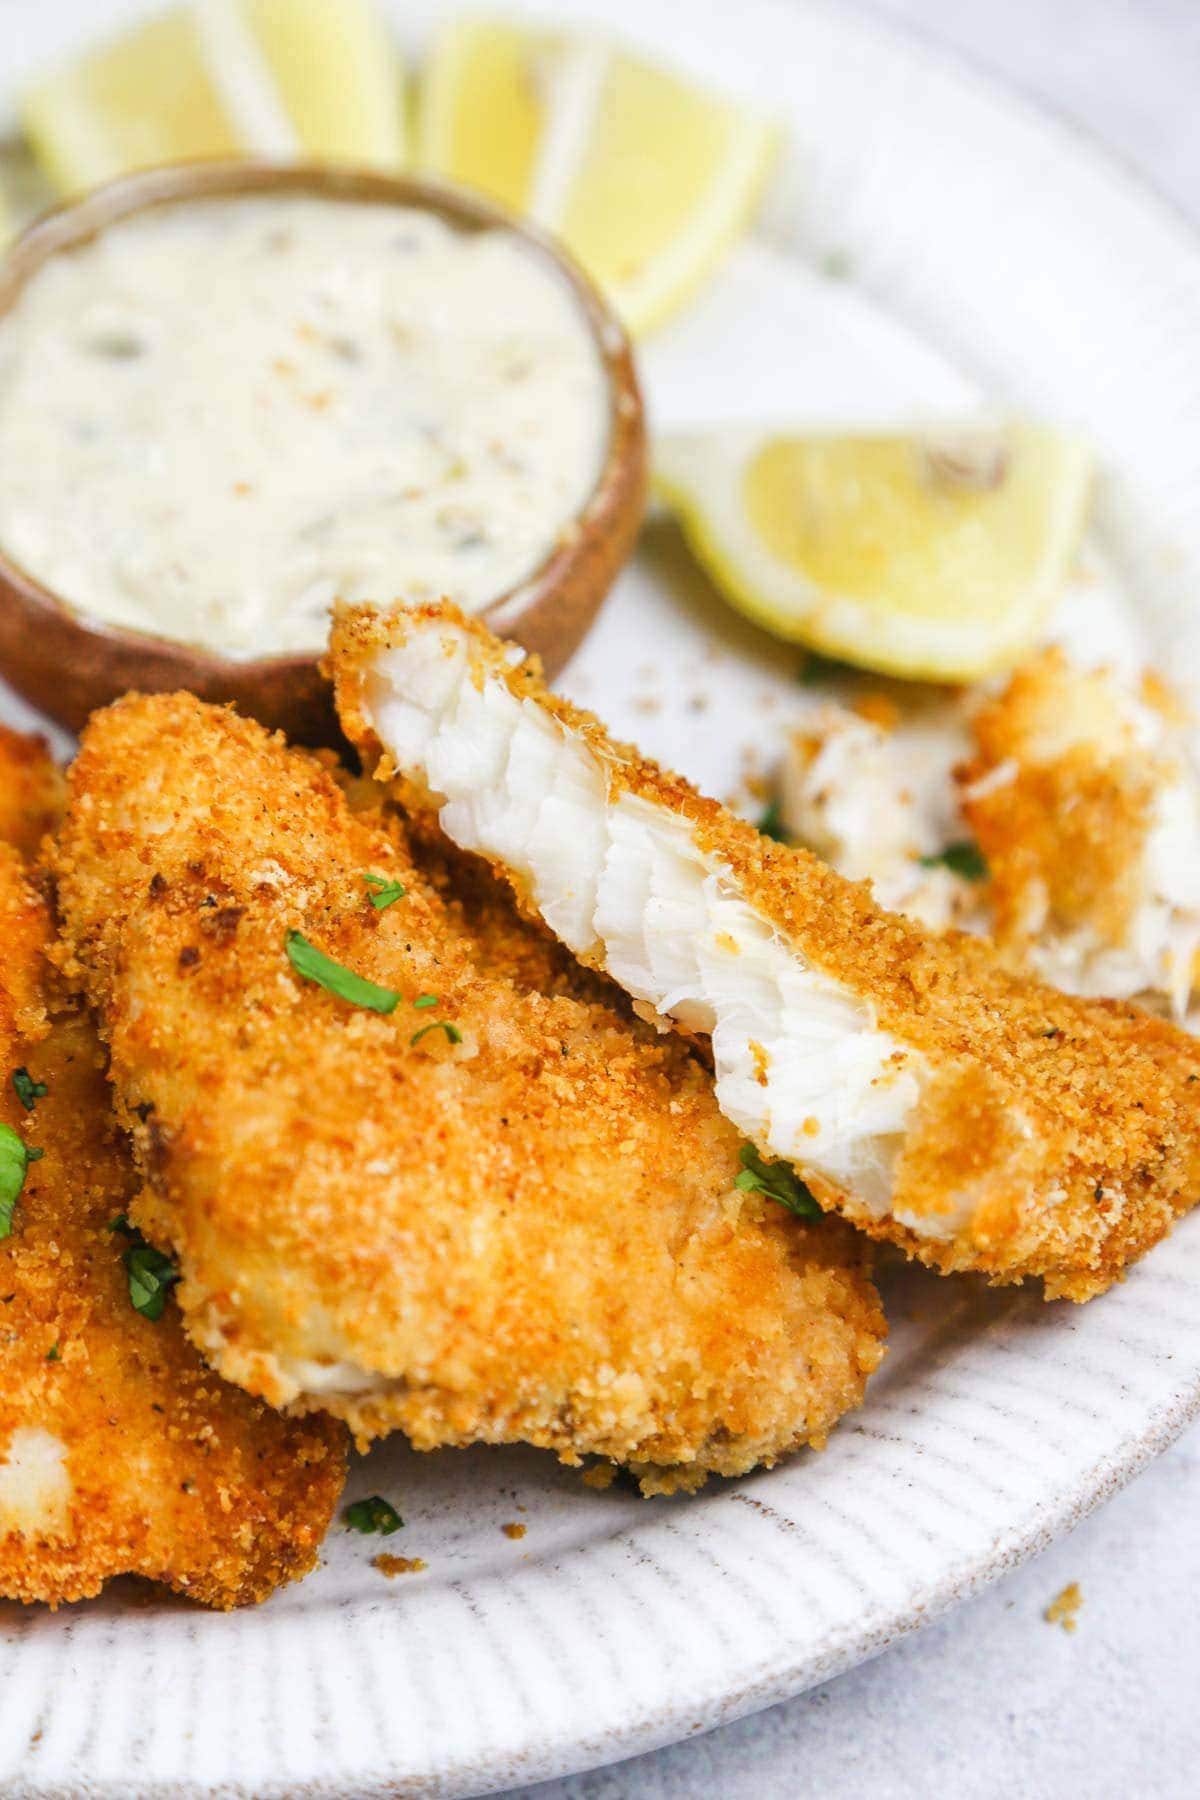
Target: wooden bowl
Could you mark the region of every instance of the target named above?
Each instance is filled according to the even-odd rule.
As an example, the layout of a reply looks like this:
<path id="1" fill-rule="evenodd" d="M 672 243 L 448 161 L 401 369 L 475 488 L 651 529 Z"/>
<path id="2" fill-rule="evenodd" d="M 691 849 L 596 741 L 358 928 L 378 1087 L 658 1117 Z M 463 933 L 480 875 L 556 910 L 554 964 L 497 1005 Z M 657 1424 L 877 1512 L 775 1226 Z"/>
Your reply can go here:
<path id="1" fill-rule="evenodd" d="M 204 162 L 169 166 L 122 178 L 44 216 L 15 241 L 0 265 L 0 315 L 10 308 L 31 276 L 52 257 L 85 243 L 114 222 L 147 209 L 202 198 L 288 191 L 428 209 L 463 231 L 503 228 L 519 234 L 572 288 L 607 372 L 611 403 L 608 451 L 590 498 L 535 573 L 479 613 L 492 628 L 540 655 L 553 676 L 583 638 L 614 578 L 632 550 L 646 501 L 646 448 L 644 412 L 630 346 L 619 322 L 589 280 L 551 240 L 473 194 L 424 180 L 357 169 L 244 162 Z M 30 701 L 74 732 L 81 729 L 90 712 L 126 692 L 189 689 L 208 701 L 228 702 L 304 744 L 335 741 L 337 733 L 329 685 L 319 671 L 318 655 L 290 654 L 250 661 L 226 659 L 210 649 L 93 621 L 19 567 L 0 547 L 0 672 Z"/>

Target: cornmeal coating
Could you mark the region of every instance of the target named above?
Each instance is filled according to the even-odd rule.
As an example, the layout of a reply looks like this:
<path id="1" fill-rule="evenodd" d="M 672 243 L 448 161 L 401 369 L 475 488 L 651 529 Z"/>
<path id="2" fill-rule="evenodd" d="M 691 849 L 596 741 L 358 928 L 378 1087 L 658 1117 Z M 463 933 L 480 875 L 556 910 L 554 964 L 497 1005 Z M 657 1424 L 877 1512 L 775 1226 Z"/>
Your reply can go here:
<path id="1" fill-rule="evenodd" d="M 426 808 L 458 847 L 482 855 L 579 958 L 619 981 L 646 1015 L 711 1041 L 718 1101 L 763 1156 L 791 1161 L 821 1203 L 940 1270 L 980 1270 L 997 1282 L 1042 1276 L 1047 1295 L 1084 1300 L 1106 1288 L 1200 1197 L 1200 1044 L 1166 1022 L 1121 1004 L 1076 999 L 1004 969 L 992 947 L 956 933 L 935 934 L 876 906 L 867 887 L 846 881 L 807 852 L 785 848 L 608 735 L 597 720 L 548 694 L 535 664 L 520 661 L 479 624 L 446 605 L 384 614 L 346 609 L 335 624 L 331 659 L 342 724 L 368 764 L 410 808 Z"/>
<path id="2" fill-rule="evenodd" d="M 126 1142 L 114 1121 L 103 1052 L 85 1008 L 64 989 L 49 962 L 50 923 L 45 902 L 13 848 L 0 844 L 0 920 L 6 952 L 0 971 L 1 1120 L 44 1155 L 29 1163 L 8 1236 L 0 1240 L 0 1596 L 56 1604 L 93 1595 L 115 1574 L 139 1573 L 220 1609 L 259 1600 L 312 1566 L 341 1488 L 345 1458 L 344 1433 L 330 1421 L 286 1420 L 208 1371 L 185 1336 L 171 1299 L 156 1322 L 134 1311 L 124 1258 L 132 1237 L 110 1226 L 130 1206 L 137 1184 Z M 0 817 L 14 817 L 14 787 L 35 772 L 41 749 L 0 732 Z M 11 1079 L 18 1068 L 47 1090 L 26 1110 Z M 47 766 L 42 787 L 49 793 L 55 772 Z"/>
<path id="3" fill-rule="evenodd" d="M 571 992 L 558 955 L 508 911 L 511 954 L 494 904 L 475 908 L 475 924 L 446 895 L 448 871 L 425 872 L 407 851 L 402 821 L 358 816 L 321 760 L 292 750 L 254 724 L 182 696 L 127 699 L 92 719 L 72 773 L 69 810 L 54 864 L 65 935 L 111 1048 L 113 1080 L 147 1186 L 132 1216 L 181 1259 L 180 1301 L 191 1336 L 223 1374 L 279 1405 L 336 1412 L 365 1440 L 400 1427 L 418 1447 L 522 1440 L 554 1449 L 568 1463 L 592 1452 L 638 1467 L 647 1489 L 696 1484 L 707 1472 L 738 1473 L 823 1436 L 857 1401 L 882 1352 L 883 1318 L 854 1235 L 735 1188 L 741 1140 L 714 1104 L 710 1076 L 680 1040 L 660 1036 L 601 998 Z M 329 958 L 400 997 L 390 1014 L 357 1006 L 293 970 L 285 946 L 295 930 Z M 406 890 L 383 908 L 371 904 L 382 879 Z"/>

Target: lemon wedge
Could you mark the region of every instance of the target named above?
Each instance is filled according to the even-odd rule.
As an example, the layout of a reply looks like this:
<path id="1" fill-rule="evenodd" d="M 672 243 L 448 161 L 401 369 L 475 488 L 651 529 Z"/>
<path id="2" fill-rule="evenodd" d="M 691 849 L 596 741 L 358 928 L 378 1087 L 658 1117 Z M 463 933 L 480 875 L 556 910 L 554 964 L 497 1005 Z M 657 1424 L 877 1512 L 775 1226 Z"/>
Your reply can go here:
<path id="1" fill-rule="evenodd" d="M 41 164 L 59 189 L 70 192 L 91 186 L 136 168 L 195 157 L 252 154 L 284 159 L 309 156 L 395 166 L 403 155 L 402 79 L 395 49 L 371 0 L 200 0 L 160 15 L 56 68 L 26 90 L 21 103 L 22 122 Z"/>
<path id="2" fill-rule="evenodd" d="M 608 294 L 630 327 L 640 333 L 662 322 L 700 287 L 750 220 L 780 144 L 775 125 L 625 54 L 612 54 L 596 87 L 592 131 L 554 217 L 547 219 Z"/>
<path id="3" fill-rule="evenodd" d="M 450 23 L 435 42 L 424 84 L 418 155 L 424 168 L 449 179 L 472 185 L 559 234 L 612 300 L 632 330 L 643 332 L 672 314 L 703 282 L 748 222 L 779 146 L 779 132 L 767 121 L 595 36 L 541 32 L 498 19 L 476 18 Z"/>
<path id="4" fill-rule="evenodd" d="M 694 553 L 735 606 L 777 636 L 804 643 L 832 657 L 898 676 L 941 681 L 970 681 L 1018 657 L 1030 646 L 1066 579 L 1083 530 L 1091 470 L 1089 451 L 1073 438 L 1027 423 L 898 435 L 787 436 L 756 430 L 667 436 L 656 447 L 657 490 L 677 514 Z"/>
<path id="5" fill-rule="evenodd" d="M 434 174 L 479 190 L 517 213 L 527 210 L 536 176 L 539 147 L 546 124 L 550 83 L 563 55 L 563 39 L 494 20 L 467 17 L 446 22 L 435 39 L 421 85 L 417 147 L 418 165 Z"/>
<path id="6" fill-rule="evenodd" d="M 324 160 L 351 162 L 395 168 L 405 161 L 406 147 L 402 70 L 395 40 L 374 0 L 241 0 L 240 12 L 273 79 L 281 102 L 305 154 Z"/>

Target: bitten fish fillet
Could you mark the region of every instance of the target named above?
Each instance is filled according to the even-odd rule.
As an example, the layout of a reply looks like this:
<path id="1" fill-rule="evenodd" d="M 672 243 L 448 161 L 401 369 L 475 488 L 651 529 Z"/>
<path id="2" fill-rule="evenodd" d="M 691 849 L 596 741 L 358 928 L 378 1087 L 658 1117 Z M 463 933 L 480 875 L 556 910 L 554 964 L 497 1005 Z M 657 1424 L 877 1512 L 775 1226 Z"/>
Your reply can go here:
<path id="1" fill-rule="evenodd" d="M 172 1301 L 154 1321 L 134 1311 L 123 1257 L 132 1240 L 110 1224 L 130 1206 L 137 1182 L 125 1142 L 115 1125 L 100 1043 L 85 1009 L 63 988 L 46 958 L 51 932 L 46 907 L 12 846 L 0 844 L 0 905 L 5 950 L 0 972 L 1 1119 L 44 1155 L 29 1164 L 7 1237 L 0 1241 L 0 1596 L 55 1604 L 94 1595 L 115 1574 L 140 1573 L 218 1608 L 259 1600 L 312 1566 L 341 1487 L 345 1460 L 343 1434 L 332 1422 L 285 1420 L 209 1372 L 186 1339 Z M 53 796 L 56 773 L 35 742 L 0 731 L 0 820 L 13 831 L 23 783 L 39 790 L 33 811 L 43 825 L 43 796 Z M 11 1079 L 20 1067 L 45 1093 L 26 1086 L 27 1110 Z"/>
<path id="2" fill-rule="evenodd" d="M 529 1440 L 573 1462 L 592 1452 L 636 1467 L 648 1491 L 745 1470 L 822 1436 L 860 1394 L 881 1353 L 882 1317 L 855 1238 L 843 1225 L 796 1220 L 773 1202 L 735 1188 L 741 1140 L 714 1103 L 710 1076 L 683 1042 L 659 1036 L 582 980 L 576 994 L 544 944 L 508 908 L 511 953 L 494 907 L 471 926 L 408 851 L 402 822 L 356 815 L 325 766 L 234 715 L 181 696 L 128 699 L 92 718 L 76 762 L 55 864 L 63 928 L 110 1045 L 113 1081 L 148 1185 L 133 1214 L 148 1235 L 180 1255 L 180 1303 L 193 1339 L 225 1375 L 278 1404 L 338 1413 L 363 1440 L 399 1427 L 419 1446 Z M 295 930 L 329 959 L 387 991 L 374 1011 L 301 977 L 285 950 Z"/>
<path id="3" fill-rule="evenodd" d="M 1164 1022 L 1117 1005 L 1080 1001 L 1005 973 L 988 947 L 955 934 L 940 937 L 875 907 L 867 890 L 836 875 L 808 853 L 774 845 L 737 817 L 608 737 L 597 721 L 547 694 L 535 666 L 520 663 L 481 626 L 447 606 L 394 614 L 345 611 L 335 625 L 332 659 L 343 726 L 382 779 L 397 775 L 407 804 L 431 808 L 451 841 L 488 859 L 577 956 L 613 976 L 650 1014 L 711 1040 L 718 1098 L 729 1118 L 769 1157 L 791 1160 L 821 1202 L 941 1270 L 977 1269 L 1002 1282 L 1041 1275 L 1047 1295 L 1083 1300 L 1105 1288 L 1200 1196 L 1200 1046 Z"/>

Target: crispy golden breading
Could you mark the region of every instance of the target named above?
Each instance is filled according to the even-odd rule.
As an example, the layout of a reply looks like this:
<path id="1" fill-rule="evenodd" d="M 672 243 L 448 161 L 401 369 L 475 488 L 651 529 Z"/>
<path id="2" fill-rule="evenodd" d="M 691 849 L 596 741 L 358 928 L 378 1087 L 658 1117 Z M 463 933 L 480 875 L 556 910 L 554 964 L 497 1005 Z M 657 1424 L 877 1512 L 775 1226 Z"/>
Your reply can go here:
<path id="1" fill-rule="evenodd" d="M 483 849 L 529 909 L 551 866 L 555 903 L 592 935 L 575 952 L 611 969 L 616 942 L 647 993 L 675 992 L 659 1009 L 686 1024 L 715 1016 L 725 1052 L 717 1057 L 717 1093 L 766 1155 L 788 1155 L 822 1202 L 941 1270 L 976 1269 L 1001 1282 L 1043 1276 L 1047 1295 L 1083 1300 L 1106 1288 L 1200 1196 L 1200 1044 L 1162 1021 L 1120 1004 L 1080 1001 L 1005 971 L 990 946 L 953 933 L 940 937 L 877 908 L 867 888 L 844 880 L 809 854 L 774 844 L 727 810 L 608 736 L 599 721 L 547 693 L 535 665 L 521 665 L 479 624 L 446 605 L 382 616 L 364 609 L 344 612 L 335 626 L 332 661 L 343 725 L 366 759 L 412 808 L 428 807 L 465 848 Z M 643 945 L 633 939 L 639 884 L 664 919 L 694 918 L 694 973 L 680 972 L 680 926 Z M 825 1140 L 850 1162 L 860 1107 L 881 1107 L 863 1183 L 830 1177 Z M 529 770 L 558 812 L 553 831 L 517 791 Z M 851 1104 L 825 1071 L 841 1053 L 864 1098 Z M 563 841 L 595 846 L 591 868 L 567 863 Z M 702 924 L 701 903 L 733 922 L 742 939 Z M 818 1090 L 810 1109 L 793 1091 L 800 1076 Z M 487 835 L 519 845 L 512 855 L 487 852 Z M 663 979 L 652 966 L 658 954 L 675 957 Z M 759 1015 L 767 1022 L 760 1042 L 745 1023 Z M 393 736 L 385 745 L 375 723 L 387 715 Z M 426 751 L 438 758 L 439 780 L 430 779 Z"/>
<path id="2" fill-rule="evenodd" d="M 65 801 L 65 775 L 50 755 L 46 741 L 39 736 L 20 734 L 0 724 L 0 843 L 9 845 L 27 858 L 35 855 L 43 838 L 58 823 Z"/>
<path id="3" fill-rule="evenodd" d="M 1177 700 L 1153 677 L 1134 692 L 1110 671 L 1074 668 L 1059 649 L 1048 649 L 1018 668 L 1002 692 L 979 709 L 971 721 L 977 753 L 961 771 L 964 815 L 988 861 L 995 937 L 1005 948 L 1071 989 L 1123 995 L 1163 993 L 1184 1013 L 1200 969 L 1200 802 L 1187 721 Z"/>
<path id="4" fill-rule="evenodd" d="M 0 1118 L 44 1155 L 29 1164 L 9 1235 L 0 1246 L 0 1595 L 53 1604 L 94 1595 L 113 1575 L 136 1572 L 219 1608 L 256 1601 L 311 1567 L 340 1491 L 345 1458 L 341 1431 L 330 1422 L 285 1420 L 207 1371 L 185 1337 L 173 1301 L 154 1322 L 133 1310 L 123 1255 L 132 1240 L 109 1226 L 129 1206 L 137 1184 L 127 1146 L 113 1118 L 101 1047 L 86 1012 L 64 992 L 45 955 L 49 938 L 48 911 L 13 849 L 0 845 L 0 909 L 6 951 L 0 975 L 0 1037 L 4 1056 Z M 12 805 L 11 770 L 19 780 L 35 773 L 38 750 L 6 734 L 0 738 L 0 810 Z M 47 1089 L 28 1112 L 14 1092 L 12 1074 L 19 1066 Z"/>
<path id="5" fill-rule="evenodd" d="M 559 956 L 507 914 L 518 949 L 504 957 L 498 916 L 479 905 L 474 928 L 407 852 L 401 824 L 355 817 L 326 768 L 250 723 L 184 696 L 126 700 L 92 719 L 72 774 L 70 804 L 55 863 L 66 940 L 103 1020 L 116 1086 L 148 1185 L 133 1214 L 150 1237 L 179 1251 L 188 1330 L 225 1375 L 278 1403 L 336 1411 L 365 1439 L 401 1427 L 418 1447 L 523 1440 L 552 1448 L 569 1463 L 593 1452 L 642 1468 L 647 1489 L 696 1484 L 709 1471 L 737 1473 L 825 1435 L 879 1361 L 884 1321 L 853 1235 L 734 1189 L 739 1141 L 714 1104 L 709 1076 L 678 1039 L 659 1037 L 612 1006 L 530 979 Z M 401 995 L 391 1015 L 352 1005 L 291 969 L 284 942 L 297 929 L 337 963 Z M 406 894 L 383 909 L 372 906 L 364 872 L 402 881 Z"/>

